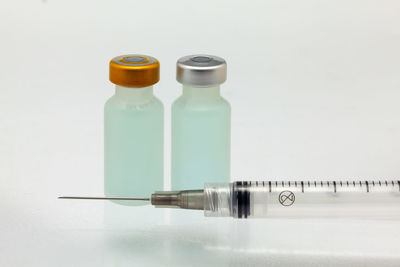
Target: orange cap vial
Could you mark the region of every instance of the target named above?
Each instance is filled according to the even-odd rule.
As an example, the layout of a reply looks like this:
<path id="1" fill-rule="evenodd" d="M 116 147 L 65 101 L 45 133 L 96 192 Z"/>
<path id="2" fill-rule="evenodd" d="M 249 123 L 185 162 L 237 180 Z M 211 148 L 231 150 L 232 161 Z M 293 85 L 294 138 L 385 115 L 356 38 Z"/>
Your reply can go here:
<path id="1" fill-rule="evenodd" d="M 155 58 L 150 56 L 133 54 L 131 55 L 124 55 L 116 57 L 111 60 L 109 65 L 110 67 L 109 78 L 111 82 L 117 85 L 128 87 L 144 87 L 153 85 L 159 81 L 159 72 L 160 66 L 159 61 Z"/>

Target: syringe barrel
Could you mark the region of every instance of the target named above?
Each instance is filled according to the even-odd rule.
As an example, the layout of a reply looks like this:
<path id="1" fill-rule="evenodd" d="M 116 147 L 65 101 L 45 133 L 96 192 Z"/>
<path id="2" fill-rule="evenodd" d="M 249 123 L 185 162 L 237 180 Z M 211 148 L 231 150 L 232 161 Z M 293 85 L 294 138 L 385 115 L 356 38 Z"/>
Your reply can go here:
<path id="1" fill-rule="evenodd" d="M 204 210 L 205 216 L 216 217 L 257 218 L 267 217 L 272 218 L 339 218 L 370 219 L 400 219 L 400 182 L 396 181 L 292 181 L 270 181 L 263 181 L 255 182 L 245 182 L 206 184 L 204 190 Z"/>

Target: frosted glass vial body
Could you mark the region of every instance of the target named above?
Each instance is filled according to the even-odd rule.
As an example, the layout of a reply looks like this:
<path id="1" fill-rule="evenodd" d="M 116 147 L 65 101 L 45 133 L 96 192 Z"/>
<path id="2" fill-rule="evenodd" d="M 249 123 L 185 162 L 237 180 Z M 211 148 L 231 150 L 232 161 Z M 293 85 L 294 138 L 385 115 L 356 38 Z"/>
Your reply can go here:
<path id="1" fill-rule="evenodd" d="M 132 87 L 125 87 L 116 85 L 116 93 L 106 102 L 104 110 L 104 191 L 106 196 L 110 197 L 114 196 L 119 197 L 147 197 L 155 191 L 163 189 L 163 103 L 153 95 L 153 86 L 136 88 Z M 147 203 L 145 202 L 115 201 L 116 203 L 126 205 L 142 205 Z"/>
<path id="2" fill-rule="evenodd" d="M 219 85 L 214 86 L 200 87 L 187 85 L 183 85 L 183 94 L 172 104 L 172 126 L 171 161 L 171 183 L 172 189 L 180 190 L 189 189 L 203 188 L 205 182 L 213 181 L 220 182 L 229 182 L 230 174 L 230 146 L 231 110 L 230 105 L 220 94 L 220 89 Z"/>

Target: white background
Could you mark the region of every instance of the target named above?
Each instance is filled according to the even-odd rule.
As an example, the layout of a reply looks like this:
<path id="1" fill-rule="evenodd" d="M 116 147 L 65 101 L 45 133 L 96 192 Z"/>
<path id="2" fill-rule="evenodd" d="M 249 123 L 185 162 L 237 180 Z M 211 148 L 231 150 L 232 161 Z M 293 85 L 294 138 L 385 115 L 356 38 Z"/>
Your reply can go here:
<path id="1" fill-rule="evenodd" d="M 400 175 L 400 104 L 400 5 L 398 1 L 309 1 L 211 1 L 120 1 L 2 1 L 0 10 L 0 266 L 186 266 L 190 265 L 241 266 L 245 265 L 298 266 L 398 266 L 400 251 L 398 221 L 344 221 L 308 220 L 296 221 L 274 220 L 238 221 L 230 219 L 204 219 L 201 213 L 157 210 L 150 207 L 126 208 L 100 202 L 72 202 L 56 200 L 59 194 L 103 195 L 103 104 L 113 93 L 113 86 L 108 80 L 108 62 L 114 56 L 130 53 L 140 53 L 154 56 L 161 61 L 161 79 L 154 92 L 165 103 L 165 169 L 166 189 L 169 185 L 169 105 L 181 92 L 180 86 L 175 80 L 175 61 L 182 56 L 195 53 L 208 53 L 224 57 L 228 63 L 228 80 L 222 87 L 223 96 L 232 104 L 232 180 L 301 179 L 397 179 Z"/>

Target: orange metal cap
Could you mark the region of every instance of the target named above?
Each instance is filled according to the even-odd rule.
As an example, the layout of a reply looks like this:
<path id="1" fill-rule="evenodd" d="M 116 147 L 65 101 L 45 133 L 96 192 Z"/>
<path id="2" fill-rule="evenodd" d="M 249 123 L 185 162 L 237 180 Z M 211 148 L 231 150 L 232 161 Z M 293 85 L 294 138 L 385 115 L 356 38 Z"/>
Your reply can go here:
<path id="1" fill-rule="evenodd" d="M 148 56 L 144 55 L 132 54 L 134 55 L 126 55 L 120 56 L 113 58 L 110 62 L 110 67 L 109 78 L 112 83 L 122 86 L 131 87 L 143 87 L 153 85 L 159 81 L 159 71 L 160 65 L 158 60 L 153 57 Z"/>

